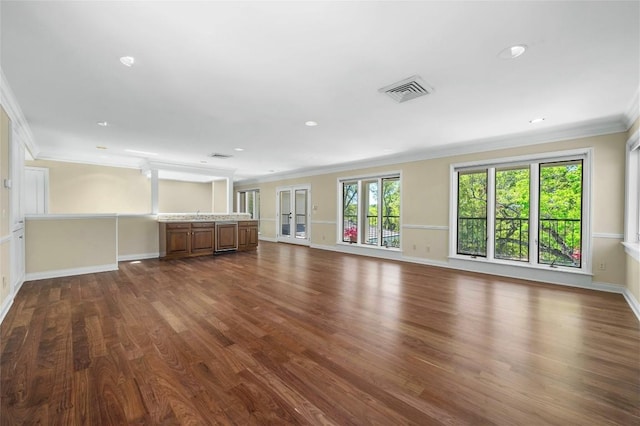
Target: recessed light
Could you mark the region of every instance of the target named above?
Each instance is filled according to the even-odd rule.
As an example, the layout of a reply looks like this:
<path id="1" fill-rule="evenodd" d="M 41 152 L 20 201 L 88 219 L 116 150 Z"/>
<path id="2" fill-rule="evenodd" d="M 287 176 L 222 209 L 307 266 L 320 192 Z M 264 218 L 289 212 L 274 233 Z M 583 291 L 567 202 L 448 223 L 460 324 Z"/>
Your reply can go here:
<path id="1" fill-rule="evenodd" d="M 108 126 L 108 122 L 106 121 L 101 121 L 97 122 L 97 125 L 102 127 L 106 127 Z"/>
<path id="2" fill-rule="evenodd" d="M 129 149 L 125 149 L 126 152 L 137 154 L 146 155 L 150 155 L 155 156 L 160 154 L 157 153 L 142 151 L 135 150 Z"/>
<path id="3" fill-rule="evenodd" d="M 108 148 L 104 146 L 96 146 L 96 148 L 101 150 L 105 150 Z"/>
<path id="4" fill-rule="evenodd" d="M 120 58 L 120 62 L 124 65 L 128 67 L 132 67 L 133 66 L 135 62 L 135 58 L 130 56 L 124 56 Z"/>
<path id="5" fill-rule="evenodd" d="M 244 151 L 244 148 L 234 148 L 234 150 L 240 152 Z"/>
<path id="6" fill-rule="evenodd" d="M 314 121 L 306 121 L 305 124 L 306 126 L 313 127 L 318 125 L 318 123 Z"/>
<path id="7" fill-rule="evenodd" d="M 539 123 L 544 121 L 546 119 L 543 117 L 537 117 L 539 118 L 535 118 L 529 121 L 530 124 L 534 124 Z"/>
<path id="8" fill-rule="evenodd" d="M 520 56 L 526 52 L 527 46 L 525 45 L 513 45 L 502 50 L 498 55 L 499 58 L 504 59 L 514 59 Z"/>

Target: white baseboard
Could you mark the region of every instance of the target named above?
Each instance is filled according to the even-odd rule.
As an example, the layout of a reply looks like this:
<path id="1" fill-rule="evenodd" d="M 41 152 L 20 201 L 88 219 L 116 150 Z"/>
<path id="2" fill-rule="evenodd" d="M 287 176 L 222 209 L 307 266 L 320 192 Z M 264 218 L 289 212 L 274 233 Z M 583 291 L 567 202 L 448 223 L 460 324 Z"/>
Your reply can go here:
<path id="1" fill-rule="evenodd" d="M 402 260 L 402 253 L 397 250 L 390 250 L 374 248 L 369 248 L 357 245 L 343 244 L 330 245 L 312 244 L 309 247 L 318 249 L 338 252 L 348 254 L 352 254 L 370 257 L 379 258 L 390 260 Z"/>
<path id="2" fill-rule="evenodd" d="M 3 303 L 1 308 L 0 309 L 0 324 L 3 322 L 5 317 L 12 305 L 14 300 L 14 296 L 9 294 Z"/>
<path id="3" fill-rule="evenodd" d="M 338 245 L 326 245 L 312 244 L 311 248 L 351 254 L 362 255 L 390 260 L 396 260 L 425 265 L 472 272 L 509 277 L 519 279 L 525 279 L 548 284 L 560 285 L 593 290 L 621 294 L 623 296 L 640 322 L 640 304 L 626 287 L 622 285 L 599 282 L 587 282 L 584 278 L 573 282 L 556 282 L 534 277 L 524 277 L 516 275 L 511 275 L 503 274 L 487 271 L 477 270 L 459 265 L 437 260 L 404 256 L 399 252 L 370 249 L 364 252 L 362 247 L 354 247 Z"/>
<path id="4" fill-rule="evenodd" d="M 277 239 L 275 238 L 260 236 L 259 235 L 259 239 L 260 241 L 275 242 L 273 243 L 277 242 Z"/>
<path id="5" fill-rule="evenodd" d="M 77 268 L 46 271 L 31 273 L 27 273 L 25 279 L 29 281 L 45 279 L 79 275 L 111 271 L 118 270 L 118 263 L 113 264 L 99 265 Z"/>
<path id="6" fill-rule="evenodd" d="M 401 260 L 411 263 L 421 264 L 423 265 L 440 267 L 445 268 L 454 269 L 447 262 L 443 261 L 435 260 L 431 259 L 421 258 L 407 256 L 403 256 Z"/>
<path id="7" fill-rule="evenodd" d="M 639 302 L 630 291 L 626 288 L 624 288 L 623 297 L 624 295 L 625 299 L 640 322 L 640 304 Z"/>
<path id="8" fill-rule="evenodd" d="M 159 258 L 159 252 L 156 252 L 152 253 L 133 254 L 129 255 L 119 255 L 118 257 L 118 262 L 127 261 L 142 260 L 146 259 Z"/>

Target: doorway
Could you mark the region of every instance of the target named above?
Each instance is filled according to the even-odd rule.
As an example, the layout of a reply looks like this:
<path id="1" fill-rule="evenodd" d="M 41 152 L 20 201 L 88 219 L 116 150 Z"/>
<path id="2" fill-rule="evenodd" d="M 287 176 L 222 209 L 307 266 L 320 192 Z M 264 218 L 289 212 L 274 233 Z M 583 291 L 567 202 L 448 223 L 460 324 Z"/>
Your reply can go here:
<path id="1" fill-rule="evenodd" d="M 311 194 L 310 185 L 296 185 L 298 186 L 277 187 L 277 210 L 276 214 L 277 218 L 277 241 L 305 245 L 310 245 L 310 210 Z"/>

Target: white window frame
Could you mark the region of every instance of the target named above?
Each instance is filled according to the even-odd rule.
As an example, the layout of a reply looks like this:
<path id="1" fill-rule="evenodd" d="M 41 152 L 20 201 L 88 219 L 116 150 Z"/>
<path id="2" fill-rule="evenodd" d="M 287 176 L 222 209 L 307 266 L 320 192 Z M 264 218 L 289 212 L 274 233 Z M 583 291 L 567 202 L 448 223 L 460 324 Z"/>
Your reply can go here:
<path id="1" fill-rule="evenodd" d="M 640 263 L 640 128 L 629 137 L 626 144 L 625 190 L 625 231 L 623 244 L 627 253 Z"/>
<path id="2" fill-rule="evenodd" d="M 495 169 L 507 166 L 530 166 L 530 189 L 531 205 L 538 205 L 538 172 L 540 163 L 544 163 L 577 160 L 582 160 L 583 188 L 582 211 L 582 259 L 581 268 L 553 265 L 554 271 L 578 274 L 591 274 L 592 266 L 592 243 L 591 208 L 592 190 L 591 177 L 593 168 L 592 163 L 592 148 L 544 153 L 523 156 L 492 159 L 472 162 L 451 164 L 450 169 L 450 224 L 449 259 L 540 270 L 549 270 L 552 265 L 538 264 L 537 232 L 532 232 L 538 225 L 538 208 L 532 209 L 529 215 L 530 225 L 530 242 L 529 261 L 498 259 L 494 257 L 494 226 L 493 221 L 495 214 L 494 208 L 495 202 L 494 195 Z M 488 208 L 487 215 L 487 257 L 476 257 L 457 253 L 457 231 L 458 171 L 463 171 L 488 168 L 487 201 Z M 531 228 L 531 224 L 535 224 L 535 228 Z"/>
<path id="3" fill-rule="evenodd" d="M 402 174 L 400 170 L 394 172 L 390 172 L 378 174 L 343 177 L 337 179 L 338 209 L 337 216 L 336 243 L 342 245 L 401 252 L 402 248 L 403 199 L 402 180 Z M 399 241 L 399 247 L 386 247 L 381 244 L 382 238 L 381 234 L 379 243 L 375 245 L 362 243 L 363 217 L 363 203 L 362 192 L 364 188 L 363 183 L 367 181 L 378 180 L 380 188 L 379 193 L 379 199 L 382 193 L 382 179 L 398 179 L 400 190 L 400 214 L 398 231 Z M 347 242 L 343 241 L 343 225 L 344 221 L 343 214 L 343 183 L 357 183 L 358 198 L 357 219 L 358 226 L 357 233 L 357 242 Z M 379 206 L 382 201 L 378 200 Z"/>
<path id="4" fill-rule="evenodd" d="M 258 216 L 258 217 L 253 219 L 259 220 L 259 207 L 259 203 L 256 202 L 256 193 L 260 193 L 260 189 L 248 189 L 248 190 L 237 191 L 237 198 L 236 202 L 237 208 L 238 213 L 250 213 L 254 216 Z M 247 211 L 249 203 L 249 198 L 253 198 L 254 213 Z M 244 208 L 241 208 L 243 201 L 244 203 Z M 257 215 L 255 214 L 257 210 Z M 256 210 L 256 206 L 258 207 Z"/>
<path id="5" fill-rule="evenodd" d="M 258 220 L 258 233 L 261 233 L 260 206 L 259 202 L 256 198 L 256 194 L 261 193 L 258 187 L 253 189 L 243 190 L 237 192 L 237 197 L 236 204 L 238 213 L 251 213 L 253 220 Z M 254 212 L 248 212 L 247 210 L 249 203 L 249 198 L 253 196 L 253 200 Z M 241 209 L 241 204 L 244 200 L 244 207 L 245 208 Z"/>

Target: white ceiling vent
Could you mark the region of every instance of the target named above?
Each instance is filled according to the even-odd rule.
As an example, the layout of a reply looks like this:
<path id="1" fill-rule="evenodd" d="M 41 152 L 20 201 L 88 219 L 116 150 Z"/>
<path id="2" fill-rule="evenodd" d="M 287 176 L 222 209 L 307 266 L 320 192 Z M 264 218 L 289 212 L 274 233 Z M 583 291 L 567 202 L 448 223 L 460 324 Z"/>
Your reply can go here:
<path id="1" fill-rule="evenodd" d="M 382 88 L 377 91 L 385 93 L 398 103 L 400 103 L 419 97 L 433 93 L 434 89 L 425 83 L 420 76 L 416 75 Z"/>
<path id="2" fill-rule="evenodd" d="M 232 157 L 232 155 L 217 153 L 208 154 L 210 155 L 208 156 L 212 158 L 223 159 L 227 159 Z"/>

